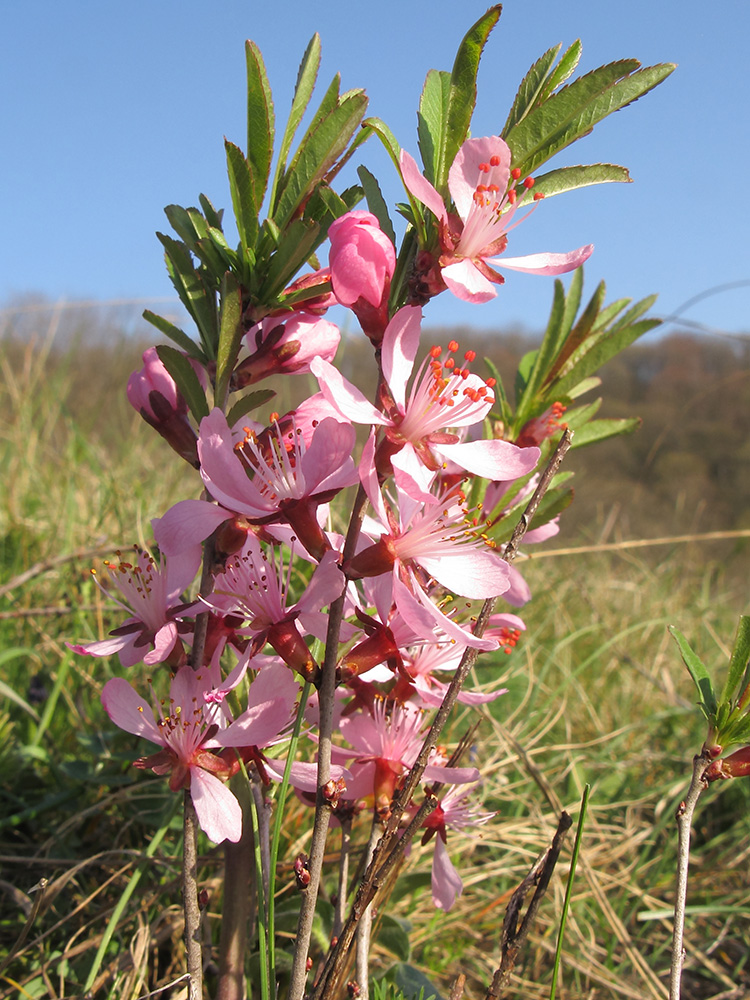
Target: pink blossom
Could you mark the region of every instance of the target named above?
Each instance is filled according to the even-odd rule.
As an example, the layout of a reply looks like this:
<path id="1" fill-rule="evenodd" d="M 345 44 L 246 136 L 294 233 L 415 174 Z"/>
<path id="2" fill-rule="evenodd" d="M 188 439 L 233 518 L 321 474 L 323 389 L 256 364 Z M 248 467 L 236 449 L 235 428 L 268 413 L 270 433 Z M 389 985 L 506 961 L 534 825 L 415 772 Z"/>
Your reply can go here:
<path id="1" fill-rule="evenodd" d="M 226 727 L 221 704 L 207 699 L 208 676 L 184 665 L 172 679 L 167 712 L 154 698 L 158 721 L 151 706 L 122 677 L 108 681 L 102 692 L 102 703 L 112 721 L 126 731 L 145 738 L 162 748 L 159 752 L 135 762 L 137 767 L 153 769 L 157 774 L 170 774 L 170 789 L 189 788 L 201 827 L 211 840 L 218 843 L 224 840 L 239 841 L 242 830 L 242 811 L 234 795 L 223 783 L 238 769 L 237 761 L 230 756 L 226 759 L 212 751 L 217 748 L 231 746 L 266 746 L 278 740 L 280 730 L 288 723 L 292 704 L 288 692 L 279 686 L 278 678 L 260 676 L 251 684 L 248 711 Z"/>
<path id="2" fill-rule="evenodd" d="M 468 351 L 463 366 L 436 349 L 423 361 L 409 387 L 420 339 L 421 309 L 407 305 L 398 311 L 386 329 L 382 346 L 382 362 L 385 385 L 381 393 L 382 410 L 375 407 L 331 365 L 322 359 L 315 359 L 310 366 L 325 397 L 346 420 L 385 428 L 385 439 L 372 458 L 382 476 L 393 470 L 397 485 L 415 499 L 428 499 L 425 492 L 436 471 L 451 461 L 462 469 L 489 479 L 511 480 L 527 474 L 535 467 L 540 453 L 538 448 L 523 449 L 500 439 L 465 442 L 450 429 L 470 427 L 484 420 L 494 404 L 494 386 L 467 370 L 466 361 L 474 355 Z"/>
<path id="3" fill-rule="evenodd" d="M 118 552 L 119 562 L 106 564 L 124 600 L 116 602 L 130 613 L 130 617 L 110 634 L 112 638 L 69 647 L 79 654 L 98 656 L 106 656 L 117 653 L 123 666 L 128 667 L 140 662 L 151 665 L 169 660 L 178 663 L 183 653 L 179 641 L 180 613 L 188 610 L 179 597 L 194 578 L 200 562 L 200 551 L 192 551 L 183 557 L 163 558 L 159 563 L 147 552 L 135 546 L 132 558 L 124 558 Z"/>
<path id="4" fill-rule="evenodd" d="M 508 232 L 526 217 L 513 221 L 516 213 L 533 181 L 529 179 L 519 190 L 514 183 L 521 178 L 510 172 L 511 152 L 504 140 L 497 136 L 465 140 L 449 171 L 448 188 L 458 216 L 450 214 L 440 194 L 422 174 L 413 158 L 402 149 L 400 163 L 403 180 L 409 192 L 435 215 L 439 224 L 441 251 L 439 262 L 442 280 L 457 297 L 475 303 L 486 302 L 497 295 L 493 284 L 501 284 L 504 278 L 491 266 L 544 275 L 560 274 L 576 269 L 591 255 L 594 246 L 588 245 L 567 253 L 542 253 L 513 258 L 496 256 L 505 252 Z"/>
<path id="5" fill-rule="evenodd" d="M 300 314 L 296 314 L 285 321 L 278 317 L 268 317 L 248 331 L 245 339 L 251 354 L 238 365 L 232 376 L 232 389 L 239 389 L 275 374 L 303 374 L 309 371 L 310 360 L 318 355 L 329 361 L 333 360 L 340 341 L 339 328 L 329 321 Z"/>
<path id="6" fill-rule="evenodd" d="M 355 761 L 350 768 L 352 777 L 347 790 L 347 798 L 372 798 L 379 816 L 387 813 L 399 780 L 414 763 L 422 746 L 425 733 L 423 713 L 412 704 L 387 706 L 383 700 L 376 700 L 372 713 L 360 712 L 342 717 L 339 724 L 340 731 L 352 748 L 351 752 L 339 749 L 338 754 L 343 757 L 353 757 Z M 454 783 L 477 780 L 478 773 L 475 768 L 456 768 L 443 766 L 435 758 L 424 770 L 424 780 Z"/>
<path id="7" fill-rule="evenodd" d="M 251 635 L 250 656 L 259 652 L 267 642 L 290 667 L 309 680 L 316 676 L 318 668 L 304 638 L 307 633 L 325 638 L 325 618 L 320 609 L 333 602 L 343 591 L 344 578 L 338 566 L 338 553 L 331 550 L 326 552 L 298 601 L 289 605 L 289 576 L 279 555 L 277 563 L 263 552 L 254 536 L 250 536 L 242 552 L 228 560 L 225 571 L 215 576 L 213 593 L 204 599 L 206 604 L 218 614 L 240 616 L 247 621 L 241 632 Z M 304 627 L 301 632 L 297 621 Z"/>
<path id="8" fill-rule="evenodd" d="M 316 559 L 330 546 L 317 518 L 317 509 L 358 478 L 352 457 L 356 433 L 350 425 L 328 416 L 310 423 L 301 409 L 260 432 L 250 425 L 240 434 L 229 428 L 224 414 L 217 408 L 201 422 L 198 446 L 203 481 L 218 505 L 191 499 L 178 502 L 154 526 L 156 539 L 165 552 L 177 552 L 188 546 L 194 546 L 217 528 L 238 514 L 254 524 L 286 523 L 292 526 L 300 541 Z"/>
<path id="9" fill-rule="evenodd" d="M 396 259 L 395 249 L 390 239 L 383 233 L 375 216 L 367 211 L 355 210 L 347 213 L 333 222 L 328 231 L 330 242 L 329 264 L 333 291 L 340 304 L 351 307 L 362 297 L 373 307 L 379 306 L 395 269 Z"/>
<path id="10" fill-rule="evenodd" d="M 446 911 L 450 910 L 462 891 L 463 883 L 449 858 L 446 845 L 448 828 L 458 830 L 482 825 L 494 817 L 495 813 L 480 812 L 466 801 L 476 789 L 476 785 L 452 788 L 442 797 L 437 807 L 428 817 L 424 824 L 427 829 L 423 844 L 436 834 L 432 873 L 432 891 L 433 901 L 436 906 Z"/>

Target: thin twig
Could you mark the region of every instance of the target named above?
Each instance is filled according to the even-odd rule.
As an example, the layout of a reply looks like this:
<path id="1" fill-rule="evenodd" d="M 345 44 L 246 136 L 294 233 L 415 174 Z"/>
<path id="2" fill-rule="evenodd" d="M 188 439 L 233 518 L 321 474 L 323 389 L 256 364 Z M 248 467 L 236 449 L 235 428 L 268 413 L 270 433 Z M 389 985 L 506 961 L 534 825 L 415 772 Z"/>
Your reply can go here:
<path id="1" fill-rule="evenodd" d="M 190 976 L 189 989 L 189 1000 L 203 1000 L 202 952 L 200 930 L 201 917 L 198 899 L 197 868 L 197 819 L 190 791 L 186 789 L 184 793 L 184 826 L 182 886 L 185 921 L 185 932 L 187 971 Z"/>
<path id="2" fill-rule="evenodd" d="M 514 893 L 506 911 L 501 938 L 501 962 L 493 977 L 492 983 L 486 994 L 485 1000 L 499 1000 L 504 990 L 508 985 L 519 954 L 525 942 L 539 907 L 548 887 L 553 872 L 559 857 L 565 835 L 572 824 L 572 818 L 564 810 L 560 816 L 557 829 L 551 845 L 537 860 Z M 520 911 L 526 897 L 533 886 L 537 887 L 518 930 L 518 922 Z"/>
<path id="3" fill-rule="evenodd" d="M 694 757 L 692 779 L 687 796 L 679 805 L 676 815 L 678 831 L 678 855 L 677 882 L 675 896 L 674 925 L 670 973 L 669 1000 L 680 1000 L 681 992 L 681 978 L 685 955 L 683 944 L 688 877 L 692 818 L 700 795 L 707 786 L 704 776 L 711 760 L 705 747 L 702 752 Z"/>

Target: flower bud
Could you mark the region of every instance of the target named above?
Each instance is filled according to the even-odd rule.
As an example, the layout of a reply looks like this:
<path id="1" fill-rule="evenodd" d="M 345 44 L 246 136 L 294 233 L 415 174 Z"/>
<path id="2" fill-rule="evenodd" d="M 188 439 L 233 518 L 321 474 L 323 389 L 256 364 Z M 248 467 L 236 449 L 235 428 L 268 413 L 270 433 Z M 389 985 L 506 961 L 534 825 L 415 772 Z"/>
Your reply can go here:
<path id="1" fill-rule="evenodd" d="M 351 211 L 334 221 L 329 228 L 330 249 L 329 261 L 332 289 L 339 303 L 352 309 L 366 334 L 376 346 L 380 344 L 389 319 L 387 306 L 391 280 L 396 264 L 395 249 L 390 239 L 383 233 L 375 216 L 365 211 Z"/>
<path id="2" fill-rule="evenodd" d="M 127 383 L 127 396 L 130 403 L 140 414 L 169 444 L 178 454 L 196 468 L 199 464 L 197 453 L 197 436 L 188 419 L 188 407 L 175 382 L 159 358 L 156 349 L 152 346 L 143 353 L 144 368 L 132 373 Z M 200 378 L 203 373 L 194 365 Z"/>

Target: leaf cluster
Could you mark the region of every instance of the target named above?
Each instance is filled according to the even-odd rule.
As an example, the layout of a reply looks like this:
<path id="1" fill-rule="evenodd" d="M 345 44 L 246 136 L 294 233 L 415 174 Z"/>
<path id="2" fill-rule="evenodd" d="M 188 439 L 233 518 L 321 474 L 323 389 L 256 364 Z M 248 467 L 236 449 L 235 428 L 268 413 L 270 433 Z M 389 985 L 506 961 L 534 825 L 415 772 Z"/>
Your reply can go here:
<path id="1" fill-rule="evenodd" d="M 750 616 L 741 614 L 729 660 L 727 676 L 720 693 L 716 694 L 709 671 L 690 645 L 684 635 L 673 625 L 668 629 L 677 643 L 682 659 L 696 686 L 699 698 L 698 706 L 708 722 L 707 747 L 718 746 L 724 751 L 733 746 L 750 743 L 750 630 Z"/>

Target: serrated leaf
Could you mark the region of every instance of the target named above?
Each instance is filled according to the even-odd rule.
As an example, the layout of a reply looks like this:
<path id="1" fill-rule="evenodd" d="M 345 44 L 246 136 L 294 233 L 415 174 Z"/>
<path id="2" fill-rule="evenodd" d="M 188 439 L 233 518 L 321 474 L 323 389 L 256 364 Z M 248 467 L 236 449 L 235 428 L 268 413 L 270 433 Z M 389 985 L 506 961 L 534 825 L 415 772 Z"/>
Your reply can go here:
<path id="1" fill-rule="evenodd" d="M 261 301 L 271 303 L 283 290 L 313 252 L 319 241 L 321 227 L 316 223 L 296 218 L 287 228 L 277 249 L 272 256 L 259 294 Z"/>
<path id="2" fill-rule="evenodd" d="M 214 292 L 207 287 L 203 278 L 194 265 L 187 247 L 182 243 L 158 232 L 157 237 L 165 248 L 165 254 L 169 276 L 183 304 L 195 322 L 199 330 L 204 351 L 209 358 L 214 358 L 218 337 L 218 325 Z"/>
<path id="3" fill-rule="evenodd" d="M 209 226 L 219 229 L 222 229 L 223 209 L 219 210 L 215 209 L 213 205 L 205 195 L 199 194 L 199 200 L 205 219 Z"/>
<path id="4" fill-rule="evenodd" d="M 556 59 L 562 47 L 562 43 L 549 49 L 532 65 L 520 84 L 501 134 L 504 139 L 511 128 L 519 123 L 529 112 L 537 102 L 544 89 L 545 82 Z"/>
<path id="5" fill-rule="evenodd" d="M 238 231 L 243 247 L 255 248 L 258 232 L 258 218 L 259 206 L 256 198 L 254 181 L 250 166 L 242 151 L 234 144 L 225 139 L 225 146 L 230 189 L 234 213 Z"/>
<path id="6" fill-rule="evenodd" d="M 570 326 L 566 332 L 564 342 L 557 356 L 544 381 L 549 385 L 565 370 L 566 364 L 579 348 L 587 342 L 600 310 L 603 305 L 606 292 L 606 284 L 602 281 L 598 285 L 582 314 L 574 326 Z M 575 312 L 572 316 L 566 311 L 566 318 L 572 323 L 575 318 Z M 581 302 L 579 297 L 575 311 L 576 313 Z"/>
<path id="7" fill-rule="evenodd" d="M 172 340 L 185 352 L 190 356 L 203 363 L 207 362 L 206 357 L 198 346 L 186 333 L 166 319 L 147 309 L 142 314 L 143 318 Z"/>
<path id="8" fill-rule="evenodd" d="M 196 253 L 198 240 L 207 234 L 208 225 L 206 221 L 195 209 L 191 212 L 181 206 L 172 204 L 165 207 L 164 212 L 173 228 L 180 238 L 191 252 Z"/>
<path id="9" fill-rule="evenodd" d="M 263 201 L 268 181 L 273 153 L 275 124 L 274 111 L 271 90 L 262 56 L 259 47 L 248 39 L 246 47 L 247 89 L 247 158 L 253 177 L 256 204 L 258 211 Z"/>
<path id="10" fill-rule="evenodd" d="M 168 345 L 157 345 L 156 350 L 159 358 L 175 382 L 179 391 L 185 400 L 195 420 L 199 423 L 209 412 L 205 392 L 194 369 L 187 358 L 180 352 Z"/>
<path id="11" fill-rule="evenodd" d="M 727 702 L 737 697 L 739 687 L 750 661 L 750 616 L 741 615 L 739 621 L 729 664 L 728 674 L 719 700 L 720 704 Z"/>
<path id="12" fill-rule="evenodd" d="M 595 388 L 601 385 L 601 379 L 597 376 L 591 376 L 583 380 L 565 394 L 565 399 L 574 400 Z"/>
<path id="13" fill-rule="evenodd" d="M 273 205 L 278 184 L 286 168 L 286 162 L 293 139 L 311 99 L 320 65 L 321 51 L 320 37 L 316 32 L 309 42 L 300 64 L 297 76 L 290 112 L 282 139 L 274 181 L 271 199 Z"/>
<path id="14" fill-rule="evenodd" d="M 553 391 L 554 395 L 565 395 L 584 378 L 598 370 L 609 360 L 641 336 L 660 325 L 661 321 L 656 319 L 644 320 L 613 332 L 609 332 L 605 337 L 588 350 L 567 374 L 554 384 Z"/>
<path id="15" fill-rule="evenodd" d="M 497 395 L 497 401 L 500 407 L 500 418 L 504 424 L 509 425 L 512 421 L 512 412 L 502 378 L 498 369 L 494 363 L 490 358 L 485 357 L 484 361 L 490 373 L 490 375 L 495 381 L 495 388 Z"/>
<path id="16" fill-rule="evenodd" d="M 577 79 L 572 83 L 553 94 L 541 105 L 530 112 L 525 119 L 511 129 L 506 137 L 512 152 L 512 166 L 520 169 L 523 176 L 531 174 L 550 157 L 592 130 L 595 124 L 610 114 L 633 102 L 663 81 L 675 68 L 673 64 L 664 64 L 641 69 L 638 60 L 623 60 L 603 66 Z"/>
<path id="17" fill-rule="evenodd" d="M 216 384 L 215 395 L 217 405 L 223 408 L 227 395 L 231 374 L 236 362 L 245 330 L 242 320 L 242 289 L 235 275 L 227 271 L 222 282 L 221 295 L 221 315 L 218 348 L 216 362 Z"/>
<path id="18" fill-rule="evenodd" d="M 451 73 L 432 69 L 427 74 L 421 96 L 418 114 L 418 144 L 426 177 L 433 185 L 436 172 L 436 164 L 444 160 L 444 148 L 451 84 Z"/>
<path id="19" fill-rule="evenodd" d="M 460 147 L 467 137 L 476 101 L 477 88 L 476 83 L 478 69 L 482 52 L 492 30 L 500 17 L 502 6 L 497 4 L 490 8 L 469 30 L 460 44 L 451 73 L 450 92 L 445 118 L 444 135 L 434 167 L 435 186 L 439 191 L 445 188 L 450 167 Z"/>
<path id="20" fill-rule="evenodd" d="M 361 164 L 357 169 L 369 210 L 378 220 L 380 228 L 395 246 L 396 240 L 395 232 L 388 211 L 386 203 L 377 180 L 371 172 Z"/>
<path id="21" fill-rule="evenodd" d="M 615 164 L 599 163 L 600 164 L 581 165 L 564 167 L 553 170 L 541 175 L 536 176 L 533 190 L 535 194 L 541 193 L 547 198 L 563 192 L 597 184 L 615 182 L 632 183 L 628 169 Z"/>
<path id="22" fill-rule="evenodd" d="M 655 303 L 658 297 L 656 294 L 648 296 L 636 303 L 613 324 L 611 328 L 614 331 L 633 323 L 647 312 Z M 661 323 L 661 320 L 655 322 Z"/>
<path id="23" fill-rule="evenodd" d="M 247 414 L 265 404 L 276 396 L 276 391 L 271 389 L 263 389 L 250 392 L 235 402 L 227 414 L 227 422 L 231 428 L 234 424 Z"/>
<path id="24" fill-rule="evenodd" d="M 571 447 L 575 449 L 618 436 L 631 433 L 638 429 L 642 423 L 641 418 L 634 418 L 593 420 L 576 430 Z"/>
<path id="25" fill-rule="evenodd" d="M 668 630 L 677 643 L 682 658 L 698 690 L 701 701 L 700 704 L 708 719 L 715 714 L 717 705 L 710 677 L 707 670 L 700 659 L 690 646 L 683 634 L 675 626 L 669 626 Z"/>
<path id="26" fill-rule="evenodd" d="M 345 94 L 338 105 L 318 124 L 314 132 L 310 134 L 285 179 L 285 186 L 279 198 L 278 206 L 273 215 L 274 222 L 282 230 L 287 226 L 296 211 L 344 150 L 363 117 L 367 104 L 367 97 L 362 91 Z"/>
<path id="27" fill-rule="evenodd" d="M 551 93 L 565 82 L 572 74 L 577 66 L 582 52 L 582 45 L 580 39 L 576 39 L 562 56 L 559 63 L 553 70 L 545 83 L 543 91 L 540 97 L 540 101 L 547 99 Z"/>
<path id="28" fill-rule="evenodd" d="M 546 330 L 539 349 L 524 356 L 519 365 L 516 381 L 516 416 L 515 423 L 518 429 L 531 418 L 536 400 L 535 396 L 558 352 L 565 335 L 564 320 L 566 309 L 566 299 L 564 287 L 560 280 L 556 279 L 554 283 L 553 302 Z"/>

